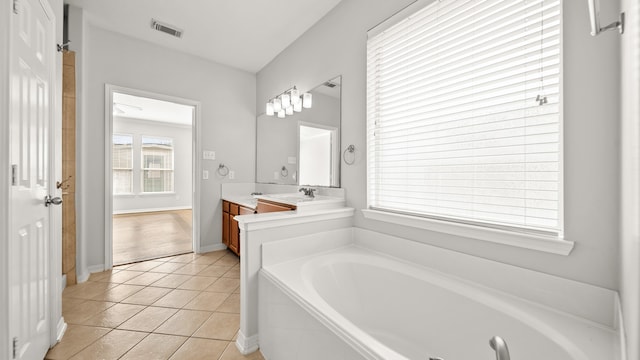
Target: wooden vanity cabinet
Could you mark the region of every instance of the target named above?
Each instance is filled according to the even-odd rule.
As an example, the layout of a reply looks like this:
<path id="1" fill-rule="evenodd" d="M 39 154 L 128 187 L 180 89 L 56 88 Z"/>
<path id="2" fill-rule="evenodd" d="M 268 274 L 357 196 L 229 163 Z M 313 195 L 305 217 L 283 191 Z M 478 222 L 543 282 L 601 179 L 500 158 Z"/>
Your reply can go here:
<path id="1" fill-rule="evenodd" d="M 234 217 L 238 215 L 254 214 L 255 210 L 250 208 L 244 207 L 238 204 L 223 200 L 222 237 L 222 242 L 232 251 L 239 256 L 240 252 L 240 232 L 238 224 Z"/>
<path id="2" fill-rule="evenodd" d="M 272 212 L 287 211 L 296 210 L 296 206 L 287 204 L 272 202 L 267 200 L 259 199 L 257 203 L 257 213 L 267 213 Z"/>
<path id="3" fill-rule="evenodd" d="M 235 219 L 235 216 L 259 213 L 296 210 L 296 206 L 285 204 L 272 202 L 260 199 L 257 203 L 257 207 L 256 210 L 242 206 L 238 204 L 224 200 L 223 199 L 222 236 L 222 242 L 229 249 L 239 256 L 240 252 L 240 232 L 238 223 Z"/>

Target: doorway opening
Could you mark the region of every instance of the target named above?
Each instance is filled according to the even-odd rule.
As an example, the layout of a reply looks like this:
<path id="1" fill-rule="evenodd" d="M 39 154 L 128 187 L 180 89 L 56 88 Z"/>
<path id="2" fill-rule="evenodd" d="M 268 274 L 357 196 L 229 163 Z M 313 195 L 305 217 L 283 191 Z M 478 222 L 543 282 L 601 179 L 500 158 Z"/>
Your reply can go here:
<path id="1" fill-rule="evenodd" d="M 193 252 L 197 250 L 197 221 L 195 161 L 198 104 L 194 102 L 126 89 L 112 87 L 108 93 L 108 115 L 110 127 L 107 154 L 110 159 L 107 163 L 110 185 L 107 204 L 110 230 L 106 248 L 106 267 Z"/>

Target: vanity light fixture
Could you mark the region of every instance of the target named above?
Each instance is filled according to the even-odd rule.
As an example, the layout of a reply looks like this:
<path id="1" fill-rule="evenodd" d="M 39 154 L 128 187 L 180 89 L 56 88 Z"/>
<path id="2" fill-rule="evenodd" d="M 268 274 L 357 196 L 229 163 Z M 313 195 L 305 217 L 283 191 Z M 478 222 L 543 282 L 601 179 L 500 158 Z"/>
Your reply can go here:
<path id="1" fill-rule="evenodd" d="M 306 108 L 311 108 L 312 106 L 312 94 L 307 92 L 303 94 L 302 99 L 303 107 Z"/>
<path id="2" fill-rule="evenodd" d="M 274 111 L 275 112 L 280 112 L 282 109 L 282 104 L 280 99 L 279 98 L 275 98 L 272 100 Z"/>
<path id="3" fill-rule="evenodd" d="M 269 101 L 266 105 L 266 115 L 271 116 L 273 116 L 275 112 L 274 110 L 274 106 L 273 102 Z"/>
<path id="4" fill-rule="evenodd" d="M 294 86 L 269 100 L 266 105 L 266 116 L 272 116 L 276 115 L 280 118 L 283 118 L 287 115 L 292 115 L 296 112 L 301 112 L 303 108 L 312 108 L 312 93 L 307 93 L 301 94 L 299 90 Z"/>

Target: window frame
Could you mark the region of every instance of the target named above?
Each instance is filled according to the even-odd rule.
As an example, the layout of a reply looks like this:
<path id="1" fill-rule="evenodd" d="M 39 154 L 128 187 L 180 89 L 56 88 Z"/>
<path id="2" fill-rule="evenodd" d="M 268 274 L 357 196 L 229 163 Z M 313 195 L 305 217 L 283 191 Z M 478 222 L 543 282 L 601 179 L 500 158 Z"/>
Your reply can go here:
<path id="1" fill-rule="evenodd" d="M 114 185 L 113 187 L 113 196 L 130 196 L 135 195 L 134 182 L 134 172 L 135 166 L 134 161 L 135 157 L 134 153 L 135 147 L 135 135 L 127 133 L 113 133 L 111 141 L 111 163 L 112 179 L 117 169 L 118 170 L 130 170 L 130 192 L 121 192 L 117 193 Z M 116 136 L 126 136 L 131 138 L 131 168 L 116 168 L 113 166 L 114 156 L 114 145 L 113 138 Z M 114 183 L 115 186 L 115 180 Z"/>
<path id="2" fill-rule="evenodd" d="M 169 137 L 148 135 L 140 134 L 140 188 L 139 195 L 150 195 L 175 194 L 175 139 Z M 160 169 L 144 167 L 145 163 L 144 161 L 145 157 L 144 151 L 145 147 L 144 142 L 144 138 L 167 140 L 171 142 L 171 168 L 164 168 Z M 145 191 L 145 171 L 151 171 L 170 172 L 171 176 L 171 189 L 167 191 Z"/>
<path id="3" fill-rule="evenodd" d="M 563 108 L 563 42 L 564 29 L 563 6 L 564 1 L 560 0 L 559 8 L 561 21 L 559 27 L 560 34 L 559 75 L 559 93 L 561 98 L 558 111 L 559 119 L 559 149 L 558 212 L 559 234 L 554 234 L 534 231 L 516 226 L 505 226 L 487 221 L 462 221 L 458 219 L 428 214 L 418 214 L 407 212 L 398 212 L 376 208 L 372 205 L 370 190 L 370 180 L 373 175 L 367 161 L 367 208 L 362 210 L 364 217 L 368 219 L 439 232 L 463 237 L 557 254 L 568 255 L 573 248 L 574 242 L 564 239 L 564 169 Z M 418 0 L 368 31 L 369 38 L 375 36 L 411 16 L 416 12 L 431 4 L 435 0 Z M 371 146 L 369 137 L 367 134 L 367 155 Z M 367 120 L 367 133 L 370 129 L 369 120 Z M 369 68 L 367 68 L 367 79 L 369 76 Z"/>

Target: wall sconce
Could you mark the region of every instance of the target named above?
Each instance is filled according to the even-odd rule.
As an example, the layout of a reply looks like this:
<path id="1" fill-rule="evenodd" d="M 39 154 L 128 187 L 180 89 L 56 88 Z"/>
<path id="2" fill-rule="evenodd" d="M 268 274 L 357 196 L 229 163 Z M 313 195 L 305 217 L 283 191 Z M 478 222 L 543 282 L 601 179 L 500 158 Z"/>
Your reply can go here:
<path id="1" fill-rule="evenodd" d="M 294 115 L 295 112 L 301 112 L 303 108 L 312 108 L 312 93 L 307 93 L 301 94 L 295 86 L 272 98 L 266 104 L 266 116 L 272 116 L 277 115 L 278 118 L 284 118 L 288 115 Z"/>

